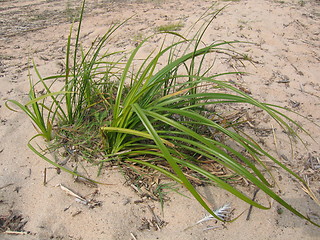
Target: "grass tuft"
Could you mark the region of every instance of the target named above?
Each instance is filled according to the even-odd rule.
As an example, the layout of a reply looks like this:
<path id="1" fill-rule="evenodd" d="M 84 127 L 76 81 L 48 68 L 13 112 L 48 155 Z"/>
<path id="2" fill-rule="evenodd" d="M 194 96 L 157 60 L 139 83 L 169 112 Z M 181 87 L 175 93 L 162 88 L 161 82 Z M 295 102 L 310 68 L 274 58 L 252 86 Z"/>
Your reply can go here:
<path id="1" fill-rule="evenodd" d="M 180 22 L 178 23 L 174 23 L 158 26 L 156 29 L 157 32 L 171 32 L 180 31 L 184 26 L 184 24 Z"/>
<path id="2" fill-rule="evenodd" d="M 210 216 L 223 221 L 228 221 L 221 212 L 213 211 L 194 186 L 204 184 L 211 184 L 221 188 L 253 206 L 265 210 L 271 208 L 249 198 L 247 193 L 240 191 L 235 183 L 242 179 L 260 190 L 293 213 L 317 226 L 320 226 L 301 213 L 278 195 L 273 189 L 276 184 L 270 170 L 265 163 L 266 158 L 309 189 L 307 183 L 285 165 L 272 156 L 244 132 L 243 124 L 247 121 L 237 114 L 227 117 L 220 113 L 218 109 L 227 109 L 232 105 L 241 105 L 254 107 L 263 111 L 276 121 L 291 137 L 300 138 L 290 125 L 306 132 L 298 123 L 284 114 L 285 108 L 261 102 L 241 90 L 237 86 L 220 78 L 244 74 L 240 72 L 228 72 L 216 73 L 212 70 L 217 58 L 221 56 L 240 61 L 250 60 L 249 56 L 238 53 L 234 47 L 239 41 L 217 41 L 204 44 L 203 37 L 210 25 L 222 9 L 215 11 L 208 9 L 188 32 L 195 32 L 193 36 L 183 35 L 172 32 L 182 25 L 167 26 L 159 31 L 167 33 L 158 33 L 138 42 L 136 48 L 123 58 L 123 53 L 109 51 L 106 46 L 110 38 L 125 22 L 110 27 L 103 36 L 97 38 L 87 50 L 80 46 L 80 34 L 85 2 L 83 1 L 75 40 L 73 41 L 71 28 L 67 43 L 66 64 L 65 72 L 60 75 L 42 78 L 35 67 L 38 79 L 35 83 L 30 79 L 29 103 L 23 104 L 10 99 L 6 104 L 9 108 L 14 109 L 8 104 L 14 104 L 28 115 L 39 133 L 29 141 L 28 146 L 33 152 L 54 166 L 79 177 L 77 165 L 82 167 L 86 161 L 100 169 L 110 166 L 117 165 L 136 178 L 154 180 L 157 175 L 157 188 L 153 189 L 153 196 L 161 201 L 165 199 L 165 189 L 177 190 L 167 183 L 168 178 L 188 189 L 190 193 L 208 212 Z M 151 38 L 165 35 L 162 45 L 142 61 L 136 57 L 142 48 Z M 51 160 L 46 154 L 60 151 L 63 157 L 76 158 L 73 170 L 58 161 Z M 36 148 L 33 142 L 40 135 L 48 141 L 48 148 L 44 150 Z M 60 92 L 52 92 L 53 86 L 62 80 L 64 84 Z M 35 89 L 39 85 L 45 90 L 43 94 L 37 95 Z M 166 41 L 168 35 L 174 38 L 173 42 Z"/>

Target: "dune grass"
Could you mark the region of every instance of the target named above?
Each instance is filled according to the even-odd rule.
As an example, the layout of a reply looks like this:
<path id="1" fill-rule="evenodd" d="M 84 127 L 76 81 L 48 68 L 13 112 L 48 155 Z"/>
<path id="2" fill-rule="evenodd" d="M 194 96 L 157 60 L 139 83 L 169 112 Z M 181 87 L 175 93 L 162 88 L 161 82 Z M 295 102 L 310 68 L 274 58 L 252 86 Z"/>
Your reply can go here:
<path id="1" fill-rule="evenodd" d="M 129 55 L 117 52 L 109 52 L 106 48 L 109 39 L 123 23 L 111 26 L 106 34 L 96 39 L 86 51 L 80 44 L 80 33 L 85 1 L 83 1 L 75 42 L 72 42 L 72 30 L 68 36 L 65 73 L 59 75 L 42 78 L 35 67 L 39 80 L 35 83 L 30 79 L 29 103 L 23 104 L 10 99 L 6 105 L 13 109 L 9 104 L 14 104 L 28 115 L 38 132 L 28 143 L 31 150 L 48 162 L 74 175 L 79 175 L 76 169 L 71 170 L 50 159 L 43 151 L 37 149 L 32 142 L 39 136 L 44 137 L 51 149 L 63 146 L 71 155 L 76 150 L 81 157 L 102 169 L 107 164 L 115 165 L 123 163 L 150 169 L 162 174 L 187 188 L 192 196 L 214 217 L 223 221 L 207 204 L 206 200 L 199 194 L 193 183 L 189 173 L 206 183 L 210 183 L 227 191 L 249 204 L 261 209 L 271 208 L 252 200 L 246 193 L 239 190 L 225 178 L 214 174 L 205 167 L 206 163 L 219 164 L 237 176 L 243 178 L 296 215 L 318 226 L 284 200 L 272 189 L 275 185 L 271 171 L 265 164 L 265 159 L 270 160 L 306 187 L 305 181 L 285 165 L 272 156 L 241 130 L 241 120 L 226 121 L 215 111 L 216 107 L 237 104 L 259 108 L 274 119 L 290 136 L 299 137 L 289 125 L 295 125 L 299 130 L 305 131 L 299 124 L 284 114 L 284 108 L 260 102 L 228 82 L 218 79 L 224 76 L 242 74 L 241 72 L 232 72 L 212 73 L 213 64 L 206 64 L 210 59 L 214 59 L 221 54 L 239 59 L 244 59 L 242 55 L 233 50 L 238 41 L 221 41 L 204 44 L 202 39 L 206 31 L 221 9 L 217 11 L 210 9 L 204 13 L 197 23 L 203 22 L 196 32 L 191 38 L 175 33 L 166 33 L 175 37 L 173 43 L 164 40 L 159 50 L 153 52 L 141 62 L 136 60 L 137 55 L 149 38 L 143 39 Z M 64 81 L 64 87 L 56 93 L 51 90 L 58 81 Z M 40 86 L 46 91 L 38 96 L 35 89 Z"/>

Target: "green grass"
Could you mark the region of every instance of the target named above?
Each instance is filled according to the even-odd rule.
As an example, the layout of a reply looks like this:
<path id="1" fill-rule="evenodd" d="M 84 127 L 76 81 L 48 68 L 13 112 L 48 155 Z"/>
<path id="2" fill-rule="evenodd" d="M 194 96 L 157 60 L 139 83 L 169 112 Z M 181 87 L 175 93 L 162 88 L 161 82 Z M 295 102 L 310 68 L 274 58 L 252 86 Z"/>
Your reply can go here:
<path id="1" fill-rule="evenodd" d="M 156 29 L 157 32 L 173 32 L 181 30 L 184 26 L 184 24 L 180 22 L 178 23 L 172 23 L 164 25 L 158 26 Z"/>
<path id="2" fill-rule="evenodd" d="M 137 33 L 139 34 L 134 35 L 132 39 L 132 40 L 135 44 L 136 45 L 137 45 L 142 42 L 145 38 L 143 34 L 141 33 Z"/>
<path id="3" fill-rule="evenodd" d="M 203 37 L 212 22 L 222 9 L 215 11 L 208 9 L 192 28 L 196 30 L 193 36 L 183 36 L 168 30 L 175 40 L 169 43 L 164 39 L 160 47 L 154 51 L 144 60 L 137 59 L 137 55 L 142 47 L 154 36 L 144 39 L 126 56 L 118 52 L 111 52 L 105 47 L 109 39 L 123 23 L 111 26 L 103 36 L 97 38 L 85 52 L 79 40 L 85 1 L 79 18 L 78 30 L 74 42 L 70 31 L 67 44 L 66 67 L 64 74 L 42 78 L 35 67 L 39 79 L 36 83 L 30 79 L 29 103 L 23 104 L 10 99 L 5 105 L 13 109 L 9 104 L 14 104 L 27 114 L 39 133 L 29 141 L 28 146 L 36 154 L 51 164 L 69 173 L 79 176 L 77 166 L 73 169 L 63 166 L 46 156 L 50 152 L 60 148 L 65 148 L 65 155 L 76 155 L 78 159 L 77 164 L 85 165 L 79 160 L 87 161 L 101 169 L 111 165 L 128 166 L 136 172 L 146 174 L 160 174 L 184 186 L 197 201 L 213 216 L 222 221 L 210 208 L 194 186 L 196 181 L 221 188 L 249 204 L 261 209 L 270 209 L 269 205 L 263 205 L 251 199 L 248 194 L 239 190 L 231 177 L 221 176 L 208 169 L 209 163 L 221 166 L 234 176 L 242 178 L 258 188 L 268 196 L 296 215 L 318 226 L 307 217 L 298 211 L 278 195 L 273 189 L 276 184 L 270 170 L 265 164 L 266 158 L 307 188 L 307 183 L 285 165 L 272 156 L 244 132 L 241 126 L 242 120 L 237 119 L 229 120 L 222 117 L 215 109 L 227 109 L 231 105 L 253 106 L 260 109 L 270 116 L 292 137 L 300 138 L 290 125 L 297 127 L 300 131 L 305 132 L 301 126 L 283 113 L 287 109 L 258 101 L 240 90 L 228 82 L 219 79 L 223 77 L 244 74 L 240 72 L 212 73 L 214 61 L 209 59 L 215 59 L 222 55 L 241 60 L 248 60 L 248 56 L 234 51 L 237 41 L 222 41 L 203 44 Z M 34 141 L 39 135 L 48 141 L 48 148 L 44 150 L 36 147 Z M 61 91 L 55 92 L 50 91 L 58 81 L 63 81 L 64 85 Z M 160 189 L 170 189 L 170 185 L 160 185 L 156 191 L 160 199 L 164 199 Z M 46 92 L 38 96 L 35 90 L 39 85 Z"/>

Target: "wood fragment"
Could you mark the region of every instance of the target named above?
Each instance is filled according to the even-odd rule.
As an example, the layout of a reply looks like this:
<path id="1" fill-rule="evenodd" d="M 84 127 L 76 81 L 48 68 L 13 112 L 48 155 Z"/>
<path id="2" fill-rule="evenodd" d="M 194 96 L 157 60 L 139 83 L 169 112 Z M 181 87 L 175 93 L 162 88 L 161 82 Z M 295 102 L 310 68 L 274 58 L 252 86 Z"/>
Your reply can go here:
<path id="1" fill-rule="evenodd" d="M 147 205 L 148 207 L 148 208 L 153 216 L 156 222 L 156 226 L 158 230 L 161 230 L 160 225 L 161 227 L 161 221 L 157 215 L 155 214 L 153 210 L 150 206 L 151 205 Z"/>
<path id="2" fill-rule="evenodd" d="M 287 79 L 284 79 L 277 82 L 278 83 L 289 83 L 291 81 Z"/>
<path id="3" fill-rule="evenodd" d="M 130 232 L 130 234 L 133 240 L 137 240 L 137 239 L 134 234 Z"/>
<path id="4" fill-rule="evenodd" d="M 214 229 L 221 228 L 221 226 L 210 226 L 202 230 L 204 231 L 208 231 Z"/>
<path id="5" fill-rule="evenodd" d="M 130 184 L 130 185 L 137 193 L 142 194 L 141 190 L 134 185 L 135 184 Z"/>
<path id="6" fill-rule="evenodd" d="M 11 213 L 10 214 L 5 220 L 2 224 L 1 228 L 6 229 L 11 221 L 14 219 L 15 215 L 12 211 L 10 211 Z"/>
<path id="7" fill-rule="evenodd" d="M 2 233 L 5 233 L 3 234 L 17 235 L 27 235 L 28 233 L 27 232 L 13 231 L 8 230 Z"/>
<path id="8" fill-rule="evenodd" d="M 72 214 L 72 217 L 74 217 L 80 214 L 81 213 L 83 212 L 79 210 L 80 211 L 75 212 L 77 213 Z"/>
<path id="9" fill-rule="evenodd" d="M 66 187 L 61 184 L 57 185 L 60 186 L 61 189 L 69 195 L 75 197 L 80 200 L 84 202 L 86 202 L 88 201 L 81 196 L 77 194 L 73 191 Z"/>
<path id="10" fill-rule="evenodd" d="M 47 176 L 47 168 L 44 168 L 44 174 L 43 185 L 46 186 L 47 182 L 47 178 L 46 180 Z"/>
<path id="11" fill-rule="evenodd" d="M 303 72 L 298 70 L 296 66 L 291 63 L 291 65 L 295 70 L 297 74 L 303 76 L 304 75 Z"/>
<path id="12" fill-rule="evenodd" d="M 84 205 L 88 205 L 88 201 L 86 200 L 81 199 L 77 198 L 74 200 L 79 203 Z"/>
<path id="13" fill-rule="evenodd" d="M 0 186 L 0 190 L 1 190 L 14 184 L 12 183 L 10 183 L 5 185 L 1 187 Z"/>
<path id="14" fill-rule="evenodd" d="M 250 216 L 252 211 L 253 206 L 251 205 L 250 205 L 247 217 L 246 218 L 247 221 L 250 220 Z M 254 201 L 256 197 L 256 196 L 260 189 L 259 189 L 255 190 L 255 191 L 253 195 L 252 201 Z"/>
<path id="15" fill-rule="evenodd" d="M 143 203 L 145 201 L 143 200 L 135 200 L 134 203 L 135 204 Z"/>

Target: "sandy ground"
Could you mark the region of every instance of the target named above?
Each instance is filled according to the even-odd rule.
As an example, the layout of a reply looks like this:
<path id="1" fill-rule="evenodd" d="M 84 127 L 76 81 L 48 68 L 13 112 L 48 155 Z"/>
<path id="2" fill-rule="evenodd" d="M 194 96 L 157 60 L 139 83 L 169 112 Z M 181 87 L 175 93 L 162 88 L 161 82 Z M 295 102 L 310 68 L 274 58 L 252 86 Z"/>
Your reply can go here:
<path id="1" fill-rule="evenodd" d="M 235 208 L 235 215 L 245 212 L 236 222 L 225 224 L 212 222 L 184 230 L 203 217 L 206 213 L 195 201 L 174 193 L 170 194 L 171 200 L 166 203 L 163 216 L 159 203 L 148 200 L 141 200 L 131 187 L 124 185 L 124 177 L 116 170 L 107 170 L 99 180 L 115 185 L 94 188 L 74 182 L 71 176 L 65 173 L 59 174 L 45 162 L 37 157 L 27 148 L 26 143 L 35 133 L 30 121 L 23 114 L 10 112 L 3 103 L 8 99 L 26 100 L 28 89 L 28 69 L 30 64 L 29 60 L 33 58 L 38 65 L 41 73 L 45 76 L 59 72 L 64 59 L 66 39 L 70 28 L 70 19 L 76 12 L 78 1 L 46 0 L 0 0 L 0 195 L 0 216 L 22 216 L 23 219 L 15 219 L 16 224 L 27 221 L 23 228 L 27 235 L 11 235 L 7 233 L 0 233 L 0 239 L 72 239 L 76 240 L 105 239 L 199 239 L 203 240 L 208 239 L 319 239 L 320 233 L 319 229 L 285 210 L 279 215 L 279 205 L 274 203 L 269 211 L 253 209 L 250 220 L 246 220 L 248 206 L 226 193 L 212 187 L 200 188 L 199 191 L 209 199 L 214 206 L 218 207 L 228 202 Z M 320 20 L 320 2 L 316 0 L 286 0 L 282 1 L 262 0 L 229 1 L 229 5 L 218 17 L 211 26 L 205 39 L 208 42 L 221 39 L 251 41 L 256 45 L 238 45 L 240 51 L 245 52 L 254 60 L 255 65 L 247 64 L 246 71 L 253 74 L 239 78 L 231 79 L 252 93 L 259 100 L 288 107 L 307 117 L 320 125 Z M 89 0 L 84 22 L 82 41 L 87 45 L 98 35 L 104 33 L 110 24 L 134 16 L 117 34 L 110 47 L 114 49 L 132 49 L 141 36 L 147 36 L 153 33 L 156 26 L 180 22 L 185 23 L 181 33 L 191 25 L 213 2 L 204 0 L 117 1 Z M 319 145 L 309 138 L 302 137 L 306 141 L 307 149 L 300 145 L 295 146 L 292 158 L 289 143 L 281 129 L 275 128 L 274 135 L 256 131 L 255 137 L 268 149 L 301 175 L 307 177 L 314 192 L 318 197 L 320 189 L 319 160 L 320 156 Z M 282 197 L 314 220 L 320 222 L 320 208 L 308 195 L 303 192 L 299 184 L 285 175 L 278 179 Z M 82 195 L 93 199 L 95 204 L 91 208 L 74 201 L 74 197 L 69 196 L 56 185 L 61 184 Z M 152 211 L 168 224 L 159 231 L 141 229 L 147 220 L 151 221 L 153 216 L 148 206 L 155 209 Z M 293 115 L 312 135 L 320 143 L 319 128 L 309 121 Z M 220 62 L 225 68 L 232 70 L 241 68 L 231 61 Z M 271 125 L 257 113 L 257 128 Z M 47 186 L 43 185 L 44 168 L 47 168 Z M 227 1 L 217 1 L 217 8 L 226 5 Z M 202 231 L 208 225 L 219 227 L 208 231 Z M 145 51 L 152 49 L 159 43 L 155 42 L 147 47 Z M 258 194 L 258 199 L 264 196 Z"/>

